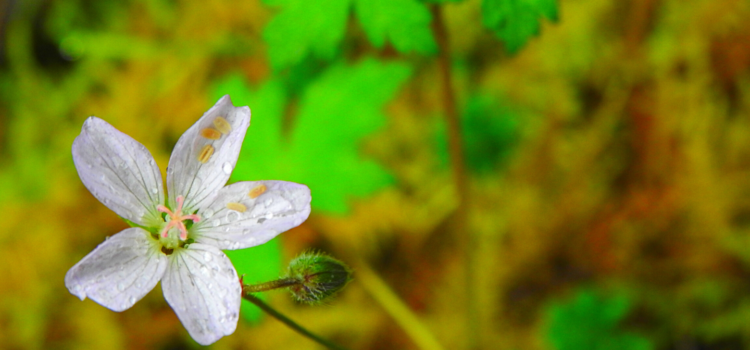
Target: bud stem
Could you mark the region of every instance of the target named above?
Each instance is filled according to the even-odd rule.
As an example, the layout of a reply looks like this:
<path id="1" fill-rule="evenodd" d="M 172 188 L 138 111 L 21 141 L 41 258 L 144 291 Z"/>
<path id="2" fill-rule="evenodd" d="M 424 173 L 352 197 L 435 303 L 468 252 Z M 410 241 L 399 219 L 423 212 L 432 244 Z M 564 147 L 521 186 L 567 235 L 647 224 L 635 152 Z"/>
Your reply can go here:
<path id="1" fill-rule="evenodd" d="M 242 285 L 243 294 L 249 293 L 262 292 L 271 290 L 275 289 L 284 288 L 296 285 L 302 283 L 296 279 L 292 278 L 284 278 L 272 281 L 253 285 Z"/>
<path id="2" fill-rule="evenodd" d="M 348 349 L 312 333 L 274 309 L 257 297 L 243 289 L 243 298 L 254 304 L 267 313 L 288 326 L 289 327 L 306 337 L 330 349 L 339 350 L 348 350 Z M 262 284 L 263 285 L 284 280 L 274 281 Z"/>

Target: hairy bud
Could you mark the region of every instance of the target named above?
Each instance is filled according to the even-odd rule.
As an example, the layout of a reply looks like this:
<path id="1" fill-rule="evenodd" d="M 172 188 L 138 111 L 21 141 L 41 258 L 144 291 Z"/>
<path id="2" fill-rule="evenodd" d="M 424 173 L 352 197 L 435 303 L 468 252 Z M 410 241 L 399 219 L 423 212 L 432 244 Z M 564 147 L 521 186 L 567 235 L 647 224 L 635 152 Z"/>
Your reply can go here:
<path id="1" fill-rule="evenodd" d="M 288 278 L 298 282 L 288 288 L 297 301 L 309 304 L 318 304 L 323 302 L 333 296 L 345 286 L 351 279 L 352 273 L 350 268 L 344 263 L 323 253 L 322 252 L 304 252 L 291 261 L 288 268 Z"/>

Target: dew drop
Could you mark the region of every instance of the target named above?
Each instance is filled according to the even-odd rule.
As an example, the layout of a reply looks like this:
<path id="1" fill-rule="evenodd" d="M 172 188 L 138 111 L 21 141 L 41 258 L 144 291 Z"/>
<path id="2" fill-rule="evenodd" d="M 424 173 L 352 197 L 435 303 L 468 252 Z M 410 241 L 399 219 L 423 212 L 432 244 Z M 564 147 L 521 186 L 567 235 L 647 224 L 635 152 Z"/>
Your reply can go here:
<path id="1" fill-rule="evenodd" d="M 266 218 L 259 218 L 257 221 L 258 224 L 261 224 L 266 221 Z"/>
<path id="2" fill-rule="evenodd" d="M 166 171 L 167 175 L 171 175 L 174 171 L 173 167 L 167 167 Z"/>
<path id="3" fill-rule="evenodd" d="M 133 305 L 135 302 L 136 301 L 134 296 L 130 296 L 128 300 L 130 305 Z"/>
<path id="4" fill-rule="evenodd" d="M 264 203 L 264 205 L 267 209 L 273 202 L 273 199 L 272 198 L 268 198 Z"/>
<path id="5" fill-rule="evenodd" d="M 226 318 L 222 316 L 222 317 L 219 318 L 219 322 L 221 323 L 225 323 L 226 322 Z"/>
<path id="6" fill-rule="evenodd" d="M 154 165 L 154 161 L 153 159 L 149 159 L 148 164 L 150 165 L 148 166 L 152 166 Z"/>
<path id="7" fill-rule="evenodd" d="M 208 219 L 212 217 L 214 215 L 214 211 L 210 209 L 206 209 L 202 214 L 204 219 Z"/>
<path id="8" fill-rule="evenodd" d="M 232 165 L 228 162 L 224 162 L 222 166 L 222 170 L 227 174 L 231 174 L 232 170 Z"/>
<path id="9" fill-rule="evenodd" d="M 240 220 L 240 213 L 236 211 L 229 211 L 225 216 L 226 221 L 227 219 L 227 223 L 231 223 Z"/>
<path id="10" fill-rule="evenodd" d="M 206 262 L 210 262 L 212 259 L 212 257 L 210 253 L 209 252 L 205 252 L 204 255 L 204 259 Z"/>
<path id="11" fill-rule="evenodd" d="M 213 227 L 217 227 L 221 225 L 221 223 L 219 219 L 217 219 L 212 221 L 212 225 Z"/>
<path id="12" fill-rule="evenodd" d="M 209 272 L 207 267 L 202 265 L 200 269 L 203 274 L 207 276 L 208 274 L 209 276 Z"/>
<path id="13" fill-rule="evenodd" d="M 117 286 L 118 291 L 122 291 L 121 292 L 125 289 L 125 287 L 123 283 L 118 283 Z"/>
<path id="14" fill-rule="evenodd" d="M 154 194 L 158 194 L 158 190 L 157 187 L 153 187 L 151 190 L 152 193 Z"/>

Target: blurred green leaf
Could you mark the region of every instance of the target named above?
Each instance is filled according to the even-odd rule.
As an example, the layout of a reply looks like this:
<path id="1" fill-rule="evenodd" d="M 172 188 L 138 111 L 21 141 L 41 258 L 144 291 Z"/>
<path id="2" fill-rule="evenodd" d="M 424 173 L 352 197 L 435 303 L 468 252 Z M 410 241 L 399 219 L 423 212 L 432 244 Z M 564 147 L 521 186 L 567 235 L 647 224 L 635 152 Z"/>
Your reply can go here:
<path id="1" fill-rule="evenodd" d="M 519 123 L 522 119 L 517 111 L 510 106 L 490 96 L 478 94 L 470 97 L 463 109 L 461 124 L 466 165 L 475 174 L 487 174 L 497 170 L 506 164 L 508 160 L 515 150 L 519 136 Z M 441 119 L 437 134 L 438 154 L 442 163 L 447 165 L 449 161 L 447 138 L 444 124 Z"/>
<path id="2" fill-rule="evenodd" d="M 556 350 L 577 350 L 581 349 L 600 350 L 648 350 L 653 349 L 653 345 L 648 339 L 631 332 L 624 331 L 618 328 L 618 324 L 626 315 L 630 308 L 630 302 L 626 297 L 620 296 L 605 298 L 588 289 L 581 289 L 574 299 L 558 304 L 552 304 L 546 311 L 549 324 L 546 333 L 546 337 Z"/>
<path id="3" fill-rule="evenodd" d="M 395 49 L 403 53 L 412 52 L 412 51 L 424 54 L 434 53 L 437 48 L 430 29 L 431 15 L 425 5 L 415 0 L 355 0 L 355 11 L 370 41 L 378 48 L 382 48 L 387 40 L 391 41 Z"/>
<path id="4" fill-rule="evenodd" d="M 266 4 L 281 6 L 281 11 L 268 24 L 265 29 L 263 35 L 269 47 L 269 56 L 272 66 L 277 69 L 282 69 L 296 64 L 303 60 L 308 54 L 323 59 L 333 59 L 339 45 L 345 34 L 349 8 L 349 0 L 328 0 L 324 1 L 308 0 L 265 0 Z"/>
<path id="5" fill-rule="evenodd" d="M 382 62 L 372 59 L 366 59 L 353 66 L 339 64 L 331 68 L 318 80 L 310 86 L 302 98 L 296 124 L 291 136 L 296 169 L 313 192 L 313 203 L 318 209 L 338 213 L 345 213 L 348 208 L 346 201 L 349 196 L 365 196 L 389 183 L 391 179 L 387 172 L 373 161 L 364 159 L 360 156 L 358 144 L 361 138 L 374 132 L 384 125 L 385 117 L 382 112 L 383 105 L 391 100 L 399 88 L 410 75 L 410 69 L 403 64 Z"/>
<path id="6" fill-rule="evenodd" d="M 244 275 L 243 280 L 245 283 L 254 284 L 266 282 L 277 279 L 282 270 L 281 259 L 281 247 L 278 239 L 274 239 L 264 244 L 246 249 L 225 252 L 232 262 L 239 275 Z M 254 323 L 261 319 L 262 311 L 250 302 L 243 300 L 241 306 L 241 314 L 244 319 Z M 261 299 L 266 300 L 265 294 L 257 293 Z"/>
<path id="7" fill-rule="evenodd" d="M 386 122 L 382 110 L 384 104 L 391 100 L 401 85 L 410 76 L 410 69 L 403 64 L 379 62 L 373 59 L 367 59 L 353 66 L 341 63 L 334 65 L 308 86 L 302 95 L 288 142 L 284 140 L 282 129 L 287 98 L 281 82 L 274 80 L 269 81 L 255 91 L 250 90 L 241 76 L 230 76 L 215 85 L 213 98 L 229 93 L 236 105 L 250 105 L 253 117 L 238 162 L 232 176 L 234 181 L 257 179 L 281 179 L 307 184 L 313 192 L 313 208 L 334 213 L 346 213 L 348 209 L 348 198 L 365 196 L 392 182 L 390 175 L 375 162 L 361 157 L 358 145 L 362 138 L 378 130 Z"/>
<path id="8" fill-rule="evenodd" d="M 511 53 L 515 53 L 526 44 L 529 39 L 539 33 L 541 16 L 551 21 L 557 21 L 558 15 L 558 10 L 556 0 L 483 0 L 482 4 L 483 24 L 494 32 L 504 43 L 507 51 Z"/>

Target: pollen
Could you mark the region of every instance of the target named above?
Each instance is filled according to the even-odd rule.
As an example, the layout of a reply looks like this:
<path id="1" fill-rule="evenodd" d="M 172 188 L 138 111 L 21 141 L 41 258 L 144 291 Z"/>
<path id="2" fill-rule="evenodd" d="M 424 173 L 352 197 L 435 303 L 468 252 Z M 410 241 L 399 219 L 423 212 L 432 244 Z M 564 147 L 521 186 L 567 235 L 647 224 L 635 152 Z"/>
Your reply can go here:
<path id="1" fill-rule="evenodd" d="M 252 189 L 248 194 L 249 197 L 254 199 L 255 198 L 256 198 L 262 194 L 267 190 L 267 186 L 263 184 L 260 185 Z"/>
<path id="2" fill-rule="evenodd" d="M 227 203 L 226 206 L 228 209 L 242 213 L 246 211 L 247 209 L 248 208 L 244 205 L 240 203 L 234 202 L 229 202 L 231 203 Z"/>
<path id="3" fill-rule="evenodd" d="M 200 135 L 205 138 L 212 140 L 217 140 L 222 137 L 221 136 L 221 132 L 215 129 L 211 128 L 205 128 L 201 130 Z"/>
<path id="4" fill-rule="evenodd" d="M 232 129 L 231 124 L 224 118 L 219 116 L 214 119 L 213 122 L 214 127 L 219 131 L 224 134 L 228 134 Z"/>
<path id="5" fill-rule="evenodd" d="M 197 159 L 202 163 L 206 163 L 213 154 L 214 152 L 214 147 L 211 145 L 205 145 L 200 152 Z"/>

